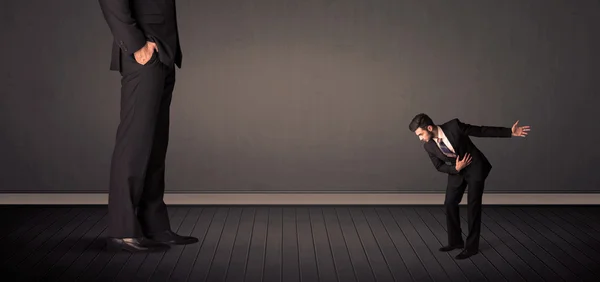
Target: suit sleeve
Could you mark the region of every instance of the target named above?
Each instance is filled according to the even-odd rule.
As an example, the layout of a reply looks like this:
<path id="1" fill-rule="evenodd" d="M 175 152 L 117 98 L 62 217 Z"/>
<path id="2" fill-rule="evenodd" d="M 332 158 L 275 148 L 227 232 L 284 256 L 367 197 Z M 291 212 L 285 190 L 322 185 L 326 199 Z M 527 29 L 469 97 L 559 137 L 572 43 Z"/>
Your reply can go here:
<path id="1" fill-rule="evenodd" d="M 130 7 L 130 0 L 98 0 L 104 17 L 118 46 L 126 53 L 130 55 L 134 53 L 146 44 L 146 38 L 144 33 L 138 27 L 138 25 L 132 15 Z"/>
<path id="2" fill-rule="evenodd" d="M 436 156 L 428 151 L 427 152 L 432 162 L 434 167 L 440 172 L 454 175 L 460 173 L 456 170 L 455 166 L 449 165 L 447 164 Z"/>
<path id="3" fill-rule="evenodd" d="M 455 119 L 461 131 L 466 135 L 477 137 L 489 137 L 508 138 L 512 137 L 512 129 L 507 127 L 487 126 L 478 126 L 465 123 L 461 122 L 459 119 Z"/>

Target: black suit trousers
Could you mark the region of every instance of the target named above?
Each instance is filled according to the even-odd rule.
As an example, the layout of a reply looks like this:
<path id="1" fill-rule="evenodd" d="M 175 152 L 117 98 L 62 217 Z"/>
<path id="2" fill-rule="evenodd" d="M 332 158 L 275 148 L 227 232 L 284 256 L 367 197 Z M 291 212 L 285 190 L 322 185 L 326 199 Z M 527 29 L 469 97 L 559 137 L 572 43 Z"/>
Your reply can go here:
<path id="1" fill-rule="evenodd" d="M 120 122 L 117 129 L 116 138 L 111 164 L 108 206 L 108 231 L 110 237 L 138 237 L 171 229 L 166 206 L 163 200 L 165 185 L 165 161 L 169 137 L 169 123 L 170 107 L 175 81 L 175 68 L 162 63 L 159 59 L 160 54 L 155 52 L 149 62 L 144 65 L 137 63 L 134 58 L 123 53 L 121 55 L 121 91 Z"/>
<path id="2" fill-rule="evenodd" d="M 465 249 L 472 250 L 479 250 L 479 246 L 481 226 L 482 199 L 485 183 L 485 178 L 473 179 L 459 175 L 449 175 L 444 206 L 445 206 L 448 234 L 448 241 L 449 245 L 456 245 L 464 243 L 462 237 L 462 233 L 460 221 L 459 206 L 466 188 L 468 187 L 467 218 L 468 216 L 468 234 L 466 240 Z"/>

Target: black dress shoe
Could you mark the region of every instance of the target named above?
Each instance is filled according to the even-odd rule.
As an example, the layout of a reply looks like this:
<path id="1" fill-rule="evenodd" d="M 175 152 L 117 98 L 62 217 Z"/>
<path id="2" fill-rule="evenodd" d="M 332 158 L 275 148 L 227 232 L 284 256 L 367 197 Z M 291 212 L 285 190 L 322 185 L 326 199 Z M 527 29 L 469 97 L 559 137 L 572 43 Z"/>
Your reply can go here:
<path id="1" fill-rule="evenodd" d="M 456 245 L 452 245 L 446 246 L 440 248 L 439 251 L 443 252 L 447 252 L 451 251 L 455 249 L 460 249 L 464 248 L 464 244 L 460 244 Z"/>
<path id="2" fill-rule="evenodd" d="M 167 231 L 160 232 L 160 233 L 148 234 L 148 238 L 149 238 L 155 241 L 166 244 L 180 245 L 187 244 L 192 244 L 198 242 L 198 239 L 194 237 L 186 236 L 182 236 L 175 233 L 169 230 L 165 230 Z"/>
<path id="3" fill-rule="evenodd" d="M 478 253 L 478 250 L 468 250 L 466 249 L 464 250 L 456 256 L 456 259 L 460 260 L 468 258 Z"/>
<path id="4" fill-rule="evenodd" d="M 144 252 L 163 251 L 171 248 L 165 244 L 152 241 L 142 237 L 140 238 L 109 238 L 107 244 L 107 249 L 110 251 L 119 251 L 123 250 L 131 252 Z"/>

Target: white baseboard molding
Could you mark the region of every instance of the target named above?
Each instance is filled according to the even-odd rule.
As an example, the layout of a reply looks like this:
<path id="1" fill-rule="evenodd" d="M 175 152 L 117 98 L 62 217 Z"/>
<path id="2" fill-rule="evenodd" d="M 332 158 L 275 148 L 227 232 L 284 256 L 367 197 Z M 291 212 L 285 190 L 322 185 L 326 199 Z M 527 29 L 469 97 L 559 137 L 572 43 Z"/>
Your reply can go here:
<path id="1" fill-rule="evenodd" d="M 289 193 L 275 194 L 232 194 L 228 193 L 218 194 L 207 194 L 199 193 L 195 194 L 167 193 L 164 201 L 169 205 L 443 205 L 445 194 L 422 194 L 319 194 L 293 194 Z M 527 194 L 515 193 L 501 194 L 483 194 L 483 205 L 600 205 L 600 193 L 582 194 Z M 42 193 L 0 194 L 0 205 L 106 205 L 108 201 L 108 193 Z M 468 196 L 465 192 L 461 204 L 466 204 Z"/>

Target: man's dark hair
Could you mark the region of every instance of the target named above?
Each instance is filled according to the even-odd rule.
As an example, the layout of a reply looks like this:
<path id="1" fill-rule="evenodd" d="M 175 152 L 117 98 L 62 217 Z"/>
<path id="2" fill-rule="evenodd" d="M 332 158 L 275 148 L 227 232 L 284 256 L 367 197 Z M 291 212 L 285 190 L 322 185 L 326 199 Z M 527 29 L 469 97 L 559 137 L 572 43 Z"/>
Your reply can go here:
<path id="1" fill-rule="evenodd" d="M 434 126 L 433 120 L 427 115 L 423 113 L 420 113 L 413 118 L 409 125 L 409 130 L 412 132 L 416 131 L 419 127 L 420 128 L 427 130 L 427 127 L 431 125 L 432 126 Z"/>

